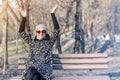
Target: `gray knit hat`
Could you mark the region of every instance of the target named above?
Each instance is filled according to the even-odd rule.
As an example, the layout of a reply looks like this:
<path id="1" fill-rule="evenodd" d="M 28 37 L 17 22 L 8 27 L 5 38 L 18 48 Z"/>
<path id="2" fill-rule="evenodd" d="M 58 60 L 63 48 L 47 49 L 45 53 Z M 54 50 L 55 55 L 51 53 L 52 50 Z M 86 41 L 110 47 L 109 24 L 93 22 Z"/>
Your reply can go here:
<path id="1" fill-rule="evenodd" d="M 44 24 L 38 24 L 36 27 L 36 31 L 40 29 L 40 28 L 44 28 L 42 29 L 46 30 L 46 25 Z"/>

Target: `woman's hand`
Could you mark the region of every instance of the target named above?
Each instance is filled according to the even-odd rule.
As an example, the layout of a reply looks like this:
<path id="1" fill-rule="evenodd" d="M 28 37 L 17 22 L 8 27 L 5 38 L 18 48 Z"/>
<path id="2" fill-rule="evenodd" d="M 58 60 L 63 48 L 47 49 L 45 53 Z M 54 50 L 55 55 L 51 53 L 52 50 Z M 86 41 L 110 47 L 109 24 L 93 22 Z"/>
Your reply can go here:
<path id="1" fill-rule="evenodd" d="M 18 2 L 19 7 L 19 11 L 22 16 L 23 17 L 27 17 L 27 11 L 29 7 L 30 1 L 32 0 L 19 0 L 19 4 Z"/>
<path id="2" fill-rule="evenodd" d="M 22 16 L 23 17 L 27 17 L 27 10 L 25 10 L 21 8 L 20 10 L 19 10 Z"/>
<path id="3" fill-rule="evenodd" d="M 51 13 L 54 13 L 58 6 L 57 3 L 53 9 L 52 9 Z"/>
<path id="4" fill-rule="evenodd" d="M 56 17 L 54 13 L 56 10 L 58 6 L 57 3 L 54 8 L 53 8 L 51 12 L 51 16 L 53 21 L 54 29 L 59 29 L 59 25 Z"/>

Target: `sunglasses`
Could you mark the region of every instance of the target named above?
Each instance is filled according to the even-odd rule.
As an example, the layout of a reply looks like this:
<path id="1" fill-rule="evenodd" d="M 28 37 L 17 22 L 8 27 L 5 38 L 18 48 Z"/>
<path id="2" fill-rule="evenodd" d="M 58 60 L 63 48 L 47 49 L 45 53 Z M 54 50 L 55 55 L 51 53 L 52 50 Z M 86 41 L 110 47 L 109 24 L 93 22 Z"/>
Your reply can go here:
<path id="1" fill-rule="evenodd" d="M 42 33 L 46 33 L 46 31 L 45 30 L 39 31 L 41 30 L 35 32 L 39 34 Z"/>

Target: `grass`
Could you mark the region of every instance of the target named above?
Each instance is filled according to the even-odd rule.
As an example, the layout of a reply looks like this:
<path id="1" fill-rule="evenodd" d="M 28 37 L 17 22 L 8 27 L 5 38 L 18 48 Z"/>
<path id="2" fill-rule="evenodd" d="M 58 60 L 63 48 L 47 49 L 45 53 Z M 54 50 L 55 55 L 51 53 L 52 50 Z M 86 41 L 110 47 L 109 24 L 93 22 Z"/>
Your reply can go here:
<path id="1" fill-rule="evenodd" d="M 17 54 L 21 53 L 25 51 L 23 47 L 23 43 L 22 42 L 18 42 L 18 49 L 17 49 L 16 44 L 16 43 L 9 44 L 8 47 L 8 56 L 13 56 Z M 0 48 L 0 57 L 2 57 L 3 56 L 2 51 L 2 45 Z M 16 48 L 17 50 L 16 52 Z"/>
<path id="2" fill-rule="evenodd" d="M 120 77 L 111 77 L 111 79 L 109 80 L 120 80 Z"/>
<path id="3" fill-rule="evenodd" d="M 113 52 L 109 53 L 110 58 L 111 57 L 115 57 L 120 56 L 120 53 L 118 52 Z"/>

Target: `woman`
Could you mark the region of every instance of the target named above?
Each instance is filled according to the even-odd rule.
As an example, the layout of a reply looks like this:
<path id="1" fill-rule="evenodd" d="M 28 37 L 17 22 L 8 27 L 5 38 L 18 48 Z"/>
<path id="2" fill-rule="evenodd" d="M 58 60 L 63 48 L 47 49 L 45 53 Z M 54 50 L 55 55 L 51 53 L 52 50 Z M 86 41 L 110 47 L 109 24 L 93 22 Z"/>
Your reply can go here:
<path id="1" fill-rule="evenodd" d="M 56 40 L 58 35 L 59 35 L 59 25 L 55 16 L 54 11 L 56 10 L 57 6 L 57 4 L 51 12 L 51 16 L 53 21 L 54 27 L 54 32 L 52 37 L 51 37 L 47 34 L 47 30 L 45 25 L 44 24 L 40 24 L 36 26 L 35 32 L 35 36 L 36 35 L 34 39 L 32 39 L 32 38 L 29 34 L 25 33 L 25 27 L 26 15 L 26 11 L 22 11 L 22 10 L 20 11 L 23 16 L 23 18 L 21 22 L 20 28 L 19 29 L 19 33 L 21 37 L 25 42 L 29 44 L 30 48 L 30 54 L 27 60 L 26 67 L 26 80 L 51 80 L 52 72 L 53 68 L 52 67 L 52 48 Z"/>

